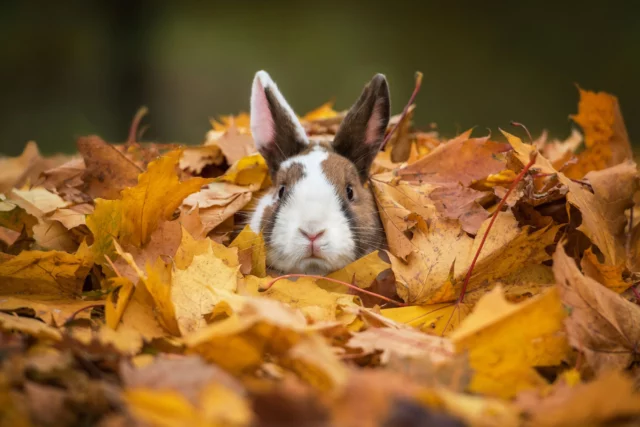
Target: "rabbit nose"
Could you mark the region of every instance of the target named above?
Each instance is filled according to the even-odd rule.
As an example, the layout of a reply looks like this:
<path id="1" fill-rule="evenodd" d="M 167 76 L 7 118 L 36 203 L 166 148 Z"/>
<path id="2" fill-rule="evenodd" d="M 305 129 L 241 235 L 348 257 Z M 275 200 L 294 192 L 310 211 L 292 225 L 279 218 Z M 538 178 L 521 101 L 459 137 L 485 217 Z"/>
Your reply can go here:
<path id="1" fill-rule="evenodd" d="M 313 243 L 316 239 L 320 237 L 324 234 L 326 230 L 322 230 L 311 233 L 306 231 L 301 228 L 299 228 L 300 233 L 306 237 L 309 241 Z"/>

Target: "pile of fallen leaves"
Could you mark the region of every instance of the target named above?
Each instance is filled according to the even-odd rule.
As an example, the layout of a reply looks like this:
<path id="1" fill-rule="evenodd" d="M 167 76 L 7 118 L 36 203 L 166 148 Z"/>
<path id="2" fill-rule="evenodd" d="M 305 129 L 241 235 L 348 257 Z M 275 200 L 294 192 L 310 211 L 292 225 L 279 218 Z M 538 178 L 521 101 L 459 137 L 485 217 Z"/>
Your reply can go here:
<path id="1" fill-rule="evenodd" d="M 448 140 L 435 133 L 416 130 L 412 124 L 413 104 L 391 120 L 387 142 L 374 163 L 370 179 L 390 249 L 371 253 L 325 278 L 268 276 L 263 239 L 243 225 L 256 200 L 271 184 L 264 160 L 255 152 L 246 114 L 214 121 L 203 145 L 182 147 L 137 141 L 142 113 L 135 118 L 127 143 L 108 144 L 95 135 L 78 139 L 78 155 L 43 158 L 31 142 L 20 157 L 0 159 L 0 420 L 2 425 L 199 426 L 369 426 L 432 425 L 436 426 L 597 425 L 637 425 L 640 421 L 640 295 L 640 233 L 639 176 L 616 97 L 581 90 L 577 115 L 571 116 L 580 129 L 565 140 L 519 138 L 506 132 L 474 138 L 470 130 Z M 331 139 L 344 115 L 326 104 L 300 119 L 312 139 Z M 525 136 L 522 126 L 509 129 Z"/>

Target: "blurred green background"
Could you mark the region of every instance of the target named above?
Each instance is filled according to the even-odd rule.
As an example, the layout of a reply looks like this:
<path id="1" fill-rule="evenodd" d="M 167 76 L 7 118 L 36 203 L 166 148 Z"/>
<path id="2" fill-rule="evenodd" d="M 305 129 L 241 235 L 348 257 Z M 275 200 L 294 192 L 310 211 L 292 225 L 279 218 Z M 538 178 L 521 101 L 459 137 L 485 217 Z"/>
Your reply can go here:
<path id="1" fill-rule="evenodd" d="M 209 117 L 247 110 L 253 73 L 262 68 L 269 72 L 299 115 L 334 97 L 338 109 L 349 107 L 373 73 L 384 72 L 390 81 L 393 113 L 401 112 L 413 88 L 415 70 L 424 72 L 423 87 L 417 100 L 416 121 L 420 127 L 435 121 L 447 136 L 473 126 L 496 133 L 498 127 L 508 128 L 510 119 L 525 123 L 536 136 L 544 127 L 557 137 L 567 137 L 570 131 L 568 116 L 576 111 L 578 97 L 574 82 L 587 89 L 608 91 L 619 97 L 632 142 L 640 140 L 640 81 L 640 15 L 634 2 L 601 2 L 596 6 L 583 2 L 354 2 L 210 1 L 94 1 L 70 0 L 63 2 L 26 1 L 3 5 L 0 17 L 0 154 L 19 154 L 27 140 L 36 140 L 43 152 L 74 151 L 76 137 L 94 132 L 113 142 L 124 142 L 133 113 L 143 104 L 151 109 L 145 141 L 200 143 L 209 127 Z"/>

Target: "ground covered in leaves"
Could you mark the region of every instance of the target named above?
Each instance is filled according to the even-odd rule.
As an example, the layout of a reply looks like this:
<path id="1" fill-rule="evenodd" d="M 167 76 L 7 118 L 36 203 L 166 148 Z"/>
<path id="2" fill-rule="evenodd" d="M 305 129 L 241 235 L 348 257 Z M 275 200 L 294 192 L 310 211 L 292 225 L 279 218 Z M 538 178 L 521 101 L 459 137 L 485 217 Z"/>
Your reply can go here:
<path id="1" fill-rule="evenodd" d="M 291 277 L 274 282 L 267 269 L 263 239 L 242 225 L 248 211 L 270 183 L 265 161 L 255 152 L 246 114 L 214 120 L 202 146 L 182 147 L 137 141 L 143 111 L 134 119 L 128 142 L 110 145 L 95 135 L 78 139 L 78 155 L 42 158 L 35 143 L 29 143 L 20 157 L 0 160 L 0 425 L 201 426 L 397 426 L 638 425 L 640 421 L 640 308 L 639 304 L 640 246 L 639 176 L 616 97 L 581 90 L 578 111 L 572 118 L 579 128 L 566 140 L 553 140 L 544 134 L 533 141 L 520 125 L 482 137 L 469 130 L 451 139 L 415 129 L 411 120 L 414 104 L 390 121 L 388 142 L 375 160 L 370 179 L 390 249 L 371 253 L 325 278 Z M 344 115 L 326 104 L 300 119 L 311 138 L 331 138 Z"/>

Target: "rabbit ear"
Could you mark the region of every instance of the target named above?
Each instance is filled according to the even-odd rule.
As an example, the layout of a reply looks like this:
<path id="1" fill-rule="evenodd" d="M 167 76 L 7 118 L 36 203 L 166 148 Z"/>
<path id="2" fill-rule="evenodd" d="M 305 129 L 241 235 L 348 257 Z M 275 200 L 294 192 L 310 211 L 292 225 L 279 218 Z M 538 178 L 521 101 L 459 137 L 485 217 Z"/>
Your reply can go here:
<path id="1" fill-rule="evenodd" d="M 277 171 L 282 161 L 303 151 L 308 146 L 308 139 L 302 126 L 292 109 L 286 101 L 267 72 L 259 71 L 255 76 L 252 88 L 250 121 L 251 131 L 257 148 L 266 160 L 272 175 Z"/>
<path id="2" fill-rule="evenodd" d="M 364 89 L 360 97 L 351 108 L 344 119 L 333 141 L 333 147 L 335 152 L 349 159 L 356 167 L 363 183 L 368 177 L 369 169 L 383 141 L 390 114 L 390 99 L 388 87 L 385 76 L 381 74 L 376 74 Z"/>

